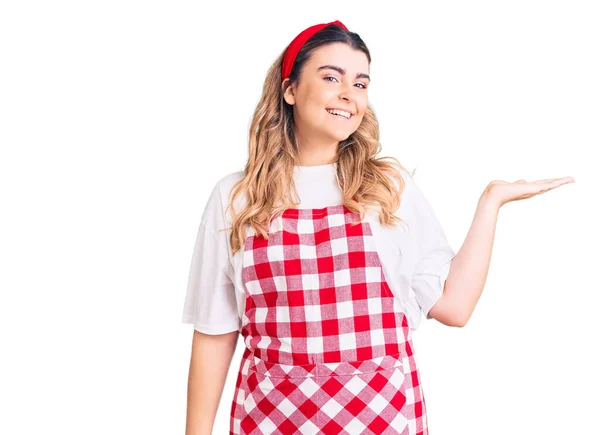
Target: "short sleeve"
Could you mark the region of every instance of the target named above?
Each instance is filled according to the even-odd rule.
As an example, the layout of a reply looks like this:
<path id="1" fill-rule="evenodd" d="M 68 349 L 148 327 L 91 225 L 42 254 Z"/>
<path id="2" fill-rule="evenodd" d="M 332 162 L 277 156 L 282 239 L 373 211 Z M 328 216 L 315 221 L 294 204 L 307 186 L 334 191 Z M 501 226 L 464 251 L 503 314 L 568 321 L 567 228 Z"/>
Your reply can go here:
<path id="1" fill-rule="evenodd" d="M 449 274 L 451 262 L 456 254 L 448 242 L 445 233 L 430 204 L 418 187 L 411 175 L 407 172 L 402 172 L 405 180 L 406 197 L 409 204 L 411 221 L 410 226 L 410 233 L 414 243 L 416 260 L 411 282 L 411 287 L 415 294 L 416 299 L 427 319 L 431 319 L 429 312 L 442 295 L 445 283 Z"/>
<path id="2" fill-rule="evenodd" d="M 235 288 L 231 277 L 232 268 L 227 248 L 227 232 L 218 230 L 225 227 L 222 210 L 220 192 L 217 184 L 213 190 L 205 208 L 197 234 L 193 251 L 190 269 L 182 319 L 182 323 L 193 323 L 196 330 L 208 334 L 222 334 L 239 330 L 240 324 L 235 293 Z"/>

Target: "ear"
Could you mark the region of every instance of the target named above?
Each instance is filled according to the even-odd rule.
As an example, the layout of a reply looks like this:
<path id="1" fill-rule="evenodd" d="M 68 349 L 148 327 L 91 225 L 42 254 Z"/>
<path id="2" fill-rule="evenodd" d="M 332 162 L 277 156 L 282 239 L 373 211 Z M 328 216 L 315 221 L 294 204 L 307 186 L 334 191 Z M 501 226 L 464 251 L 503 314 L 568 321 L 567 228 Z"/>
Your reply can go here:
<path id="1" fill-rule="evenodd" d="M 294 105 L 295 103 L 295 85 L 294 83 L 288 87 L 285 91 L 284 94 L 284 98 L 286 102 L 290 105 Z M 290 79 L 286 78 L 282 83 L 282 89 Z"/>

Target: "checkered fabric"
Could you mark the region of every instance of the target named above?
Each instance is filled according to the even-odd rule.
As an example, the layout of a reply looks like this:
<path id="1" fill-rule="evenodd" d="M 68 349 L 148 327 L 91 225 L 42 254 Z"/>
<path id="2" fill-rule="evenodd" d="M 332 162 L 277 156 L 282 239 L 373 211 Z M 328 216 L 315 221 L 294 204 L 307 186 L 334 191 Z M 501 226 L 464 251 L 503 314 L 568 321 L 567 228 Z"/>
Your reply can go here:
<path id="1" fill-rule="evenodd" d="M 369 223 L 360 221 L 360 216 L 342 204 L 318 209 L 288 209 L 271 221 L 268 240 L 253 234 L 245 240 L 242 275 L 246 293 L 246 303 L 241 332 L 246 345 L 238 373 L 234 398 L 231 409 L 230 435 L 363 434 L 392 435 L 428 435 L 425 405 L 406 315 L 387 284 Z"/>

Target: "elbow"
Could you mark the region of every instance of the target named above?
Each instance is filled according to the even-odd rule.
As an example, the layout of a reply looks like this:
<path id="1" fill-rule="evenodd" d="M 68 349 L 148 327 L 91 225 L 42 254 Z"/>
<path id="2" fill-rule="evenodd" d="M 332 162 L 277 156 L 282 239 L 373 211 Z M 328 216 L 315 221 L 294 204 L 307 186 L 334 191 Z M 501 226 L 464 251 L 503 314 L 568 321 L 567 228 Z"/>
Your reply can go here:
<path id="1" fill-rule="evenodd" d="M 460 328 L 464 327 L 467 323 L 466 321 L 462 320 L 457 320 L 459 321 L 455 321 L 452 325 L 454 327 Z"/>
<path id="2" fill-rule="evenodd" d="M 447 316 L 450 320 L 451 327 L 452 326 L 461 328 L 466 326 L 470 318 L 473 311 L 472 307 L 465 305 L 463 298 L 457 298 L 455 294 L 449 290 L 445 290 L 444 295 L 446 297 L 445 304 Z"/>
<path id="3" fill-rule="evenodd" d="M 455 317 L 453 324 L 454 327 L 458 327 L 461 328 L 467 325 L 468 322 L 470 318 L 470 316 L 461 314 L 456 316 Z"/>
<path id="4" fill-rule="evenodd" d="M 454 327 L 465 327 L 470 317 L 470 313 L 457 304 L 454 299 L 450 297 L 450 293 L 445 291 L 439 300 L 428 312 L 428 318 L 433 318 L 447 326 Z"/>

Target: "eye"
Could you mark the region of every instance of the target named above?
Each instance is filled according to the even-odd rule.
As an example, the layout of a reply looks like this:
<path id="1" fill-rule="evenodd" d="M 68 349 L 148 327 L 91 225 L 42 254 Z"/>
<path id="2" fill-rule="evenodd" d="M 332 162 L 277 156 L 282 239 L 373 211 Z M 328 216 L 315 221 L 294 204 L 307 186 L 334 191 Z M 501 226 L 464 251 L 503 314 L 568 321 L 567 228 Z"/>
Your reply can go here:
<path id="1" fill-rule="evenodd" d="M 327 76 L 323 78 L 325 79 L 323 80 L 329 81 L 326 79 L 333 79 L 337 81 L 337 78 L 333 76 Z M 361 83 L 356 83 L 362 87 L 359 89 L 367 89 L 367 86 L 365 84 Z"/>

